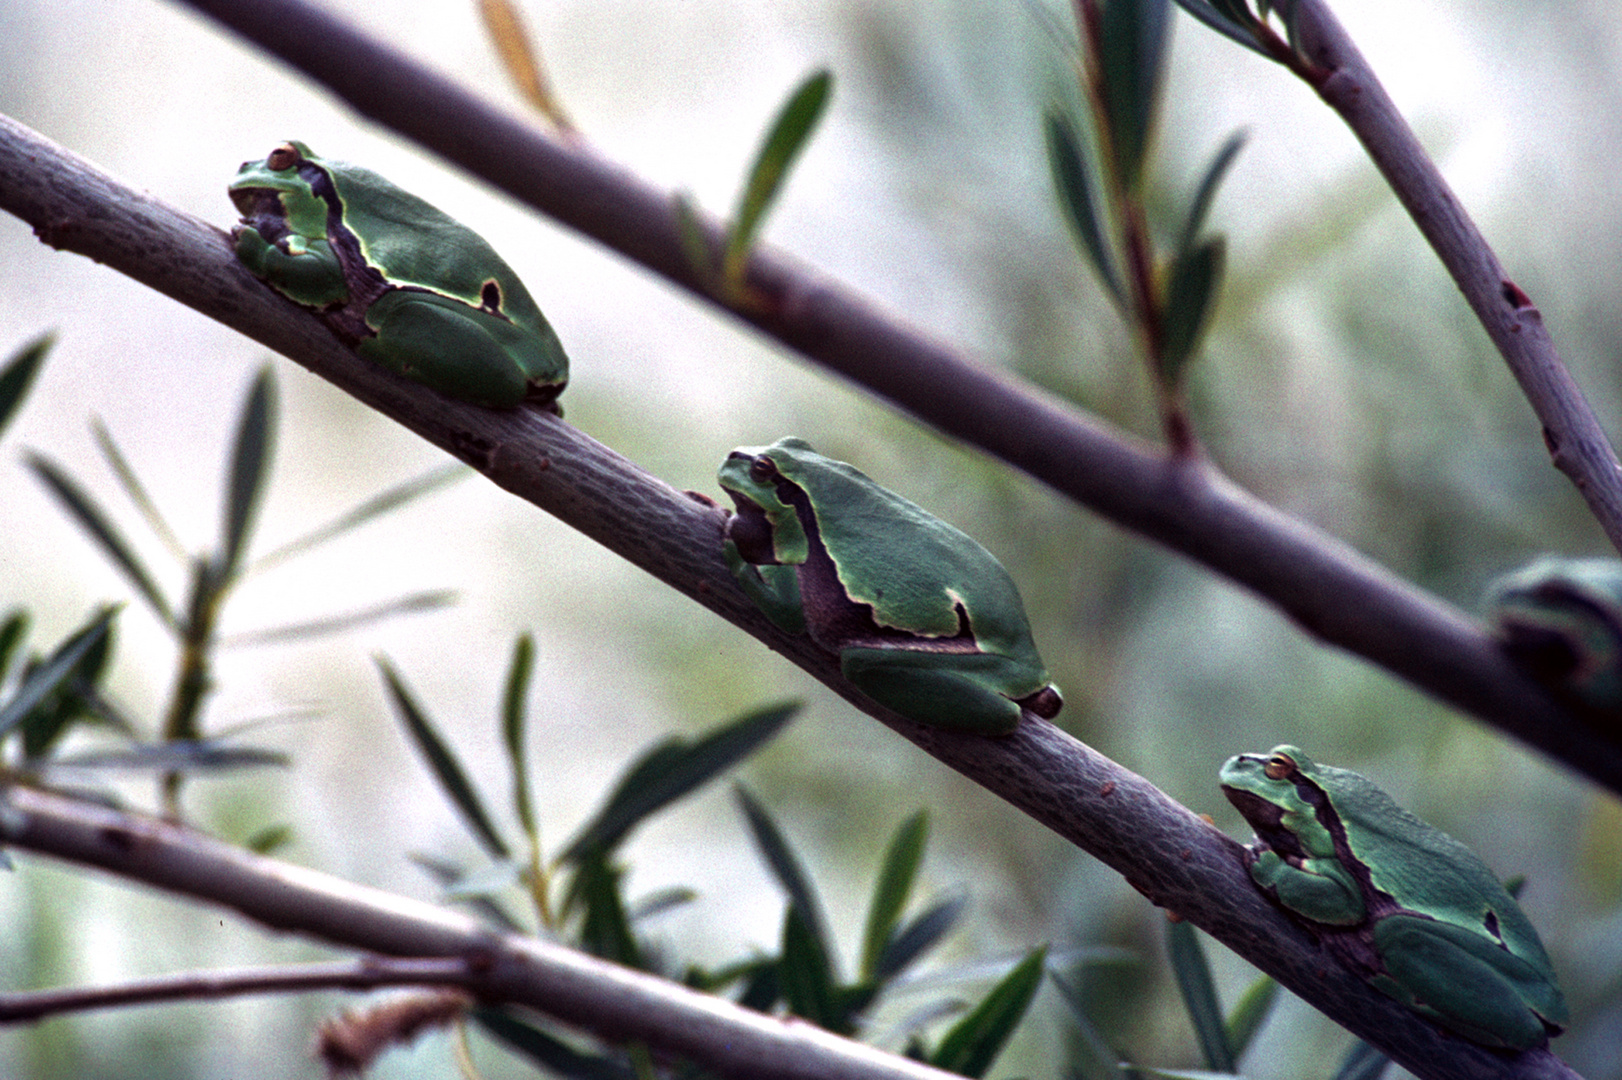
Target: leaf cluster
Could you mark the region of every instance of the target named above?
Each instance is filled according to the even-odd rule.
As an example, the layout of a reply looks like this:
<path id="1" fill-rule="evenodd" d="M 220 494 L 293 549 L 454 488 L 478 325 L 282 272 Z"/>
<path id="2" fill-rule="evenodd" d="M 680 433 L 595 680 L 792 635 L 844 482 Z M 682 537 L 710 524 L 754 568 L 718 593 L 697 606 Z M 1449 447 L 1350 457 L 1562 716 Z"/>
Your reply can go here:
<path id="1" fill-rule="evenodd" d="M 1223 1009 L 1197 929 L 1185 921 L 1170 917 L 1166 923 L 1166 954 L 1199 1049 L 1203 1068 L 1198 1070 L 1148 1065 L 1125 1060 L 1113 1047 L 1095 1020 L 1089 996 L 1075 977 L 1051 973 L 1067 1009 L 1068 1074 L 1078 1080 L 1137 1080 L 1143 1076 L 1174 1080 L 1207 1080 L 1216 1076 L 1240 1076 L 1238 1063 L 1250 1048 L 1279 999 L 1280 985 L 1269 976 L 1261 975 L 1246 989 L 1230 1011 Z M 1334 1080 L 1377 1080 L 1391 1062 L 1385 1055 L 1360 1040 L 1349 1050 L 1331 1075 Z"/>
<path id="2" fill-rule="evenodd" d="M 955 927 L 967 906 L 961 898 L 938 901 L 909 918 L 906 914 L 927 843 L 927 817 L 920 811 L 895 830 L 875 879 L 855 979 L 841 978 L 837 948 L 811 877 L 785 834 L 759 800 L 740 786 L 734 792 L 757 851 L 788 899 L 778 949 L 715 966 L 679 962 L 666 954 L 644 929 L 653 916 L 697 898 L 695 890 L 678 888 L 635 899 L 627 897 L 622 847 L 635 830 L 767 744 L 800 710 L 797 702 L 759 707 L 693 739 L 671 736 L 654 743 L 633 760 L 593 814 L 552 859 L 544 857 L 534 806 L 525 702 L 533 663 L 533 643 L 526 633 L 515 644 L 502 701 L 500 722 L 511 778 L 511 806 L 521 835 L 505 836 L 450 744 L 391 663 L 378 662 L 394 710 L 433 777 L 490 862 L 470 869 L 418 855 L 453 899 L 466 904 L 503 929 L 516 930 L 522 923 L 502 899 L 516 888 L 528 898 L 542 932 L 606 960 L 674 978 L 705 992 L 730 994 L 738 1003 L 763 1012 L 785 1011 L 840 1035 L 858 1034 L 879 1000 Z M 1021 1021 L 1042 979 L 1044 950 L 1038 949 L 1014 966 L 977 1004 L 963 1012 L 931 1050 L 916 1031 L 908 1033 L 907 1054 L 966 1076 L 981 1076 Z M 471 1015 L 487 1032 L 555 1074 L 583 1078 L 628 1076 L 637 1070 L 637 1047 L 581 1047 L 559 1032 L 497 1007 L 478 1007 Z M 962 1008 L 948 1002 L 921 1015 L 919 1023 Z"/>
<path id="3" fill-rule="evenodd" d="M 68 516 L 112 564 L 177 645 L 177 659 L 168 703 L 154 738 L 143 733 L 143 725 L 122 713 L 100 690 L 109 669 L 118 604 L 102 607 L 46 656 L 29 658 L 15 668 L 17 686 L 0 709 L 0 740 L 17 731 L 21 752 L 15 770 L 30 779 L 41 780 L 46 767 L 158 774 L 166 811 L 178 817 L 181 785 L 190 773 L 288 765 L 286 753 L 240 741 L 247 724 L 206 733 L 202 722 L 219 648 L 231 644 L 297 640 L 348 628 L 401 613 L 443 606 L 454 598 L 445 591 L 409 595 L 364 611 L 246 634 L 234 642 L 223 639 L 217 629 L 226 601 L 243 579 L 355 529 L 468 473 L 460 467 L 440 469 L 376 495 L 332 522 L 253 561 L 246 558 L 269 481 L 277 420 L 275 382 L 268 366 L 250 384 L 226 459 L 226 481 L 219 534 L 212 548 L 188 555 L 128 458 L 102 423 L 91 424 L 98 447 L 127 499 L 163 546 L 185 567 L 188 588 L 177 599 L 99 499 L 67 469 L 39 451 L 25 454 L 26 464 Z M 0 374 L 0 429 L 21 406 L 53 342 L 49 334 L 20 349 Z M 19 609 L 0 623 L 0 688 L 26 634 L 29 617 Z M 88 725 L 118 736 L 117 745 L 67 755 L 57 752 L 74 725 Z M 285 841 L 287 829 L 275 827 L 262 836 Z"/>
<path id="4" fill-rule="evenodd" d="M 1193 438 L 1183 402 L 1183 384 L 1211 317 L 1223 277 L 1226 243 L 1221 235 L 1205 236 L 1204 227 L 1219 185 L 1244 143 L 1242 132 L 1229 137 L 1209 162 L 1169 246 L 1160 251 L 1147 224 L 1146 180 L 1170 35 L 1171 0 L 1109 0 L 1101 5 L 1078 2 L 1079 71 L 1089 115 L 1084 123 L 1056 104 L 1049 109 L 1043 124 L 1049 163 L 1060 205 L 1081 250 L 1119 311 L 1134 328 L 1159 396 L 1163 424 L 1169 442 L 1178 453 L 1192 450 Z"/>

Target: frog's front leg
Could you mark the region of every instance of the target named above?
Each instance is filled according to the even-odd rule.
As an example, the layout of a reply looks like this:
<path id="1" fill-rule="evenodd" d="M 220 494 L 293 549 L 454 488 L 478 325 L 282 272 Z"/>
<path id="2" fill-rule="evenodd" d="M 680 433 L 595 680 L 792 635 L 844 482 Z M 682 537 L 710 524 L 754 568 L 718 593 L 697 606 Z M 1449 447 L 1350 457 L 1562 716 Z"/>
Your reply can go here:
<path id="1" fill-rule="evenodd" d="M 274 284 L 277 289 L 298 303 L 319 308 L 348 300 L 348 289 L 340 263 L 329 242 L 290 235 L 284 238 L 286 249 L 272 242 L 253 226 L 241 226 L 234 232 L 235 248 L 238 258 L 251 273 Z"/>
<path id="2" fill-rule="evenodd" d="M 1282 905 L 1312 921 L 1332 925 L 1353 925 L 1363 920 L 1366 909 L 1359 890 L 1348 872 L 1334 859 L 1307 858 L 1298 866 L 1292 865 L 1270 848 L 1256 854 L 1250 868 L 1251 877 L 1262 887 L 1272 889 Z"/>
<path id="3" fill-rule="evenodd" d="M 1408 915 L 1394 915 L 1377 921 L 1372 938 L 1387 974 L 1370 980 L 1377 988 L 1469 1038 L 1488 1045 L 1527 1049 L 1541 1044 L 1547 1036 L 1543 1023 L 1527 1002 L 1544 1001 L 1550 993 L 1547 976 L 1481 934 L 1445 922 Z"/>
<path id="4" fill-rule="evenodd" d="M 427 291 L 393 288 L 377 299 L 367 311 L 366 321 L 377 333 L 357 346 L 360 354 L 452 397 L 477 404 L 496 407 L 514 407 L 524 400 L 528 387 L 527 375 L 511 350 L 512 339 L 522 334 L 503 320 L 460 301 Z"/>
<path id="5" fill-rule="evenodd" d="M 851 647 L 840 651 L 841 670 L 846 678 L 879 703 L 903 715 L 934 726 L 990 734 L 1007 734 L 1014 731 L 1021 718 L 1022 706 L 996 689 L 1000 685 L 1019 685 L 1023 667 L 1005 657 L 989 654 L 938 652 L 892 648 Z"/>
<path id="6" fill-rule="evenodd" d="M 736 542 L 729 538 L 723 544 L 724 558 L 742 590 L 780 630 L 796 634 L 805 632 L 806 624 L 796 568 L 792 566 L 773 564 L 756 565 L 744 560 Z"/>

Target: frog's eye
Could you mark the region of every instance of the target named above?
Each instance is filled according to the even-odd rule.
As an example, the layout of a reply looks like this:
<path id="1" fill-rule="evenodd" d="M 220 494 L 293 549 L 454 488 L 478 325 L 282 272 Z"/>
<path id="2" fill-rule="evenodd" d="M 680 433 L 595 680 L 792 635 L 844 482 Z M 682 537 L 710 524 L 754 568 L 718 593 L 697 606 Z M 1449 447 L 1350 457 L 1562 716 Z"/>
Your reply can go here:
<path id="1" fill-rule="evenodd" d="M 273 171 L 282 171 L 293 168 L 301 162 L 302 158 L 298 150 L 290 143 L 284 143 L 272 151 L 266 159 L 266 166 Z"/>
<path id="2" fill-rule="evenodd" d="M 779 474 L 776 466 L 772 459 L 765 455 L 758 455 L 751 462 L 749 473 L 751 480 L 760 484 L 765 484 L 775 479 Z"/>
<path id="3" fill-rule="evenodd" d="M 1275 754 L 1270 756 L 1264 765 L 1264 774 L 1268 779 L 1276 781 L 1284 779 L 1294 774 L 1297 768 L 1296 762 L 1286 754 Z"/>

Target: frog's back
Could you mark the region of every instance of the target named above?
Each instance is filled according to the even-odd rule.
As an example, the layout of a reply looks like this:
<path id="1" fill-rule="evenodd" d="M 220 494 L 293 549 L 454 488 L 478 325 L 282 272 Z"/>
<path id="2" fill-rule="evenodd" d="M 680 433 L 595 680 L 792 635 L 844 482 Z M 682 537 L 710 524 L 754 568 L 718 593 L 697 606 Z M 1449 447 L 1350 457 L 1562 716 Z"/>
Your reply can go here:
<path id="1" fill-rule="evenodd" d="M 362 250 L 369 263 L 384 269 L 386 278 L 396 284 L 415 284 L 434 291 L 450 290 L 476 304 L 486 282 L 494 277 L 501 290 L 502 313 L 522 325 L 535 325 L 542 318 L 538 307 L 513 271 L 483 237 L 433 205 L 370 170 L 346 164 L 334 181 L 344 206 L 343 216 L 362 242 Z M 346 196 L 358 188 L 366 189 L 364 199 Z"/>
<path id="2" fill-rule="evenodd" d="M 1489 921 L 1488 905 L 1499 935 L 1510 947 L 1511 951 L 1548 969 L 1548 958 L 1534 927 L 1491 869 L 1467 846 L 1397 805 L 1384 791 L 1357 773 L 1337 769 L 1343 776 L 1342 784 L 1362 787 L 1361 800 L 1384 809 L 1378 819 L 1358 823 L 1362 830 L 1385 837 L 1384 850 L 1407 850 L 1410 855 L 1401 859 L 1387 858 L 1370 859 L 1372 884 L 1382 891 L 1401 898 L 1403 905 L 1443 921 L 1477 931 Z"/>
<path id="3" fill-rule="evenodd" d="M 853 467 L 830 459 L 820 481 L 841 504 L 841 513 L 818 518 L 826 548 L 838 564 L 843 582 L 883 583 L 865 588 L 848 586 L 851 598 L 872 607 L 876 622 L 949 637 L 960 631 L 958 605 L 970 614 L 972 632 L 982 645 L 1005 655 L 1034 655 L 1023 604 L 1013 580 L 994 555 L 968 535 L 901 496 L 875 484 Z"/>

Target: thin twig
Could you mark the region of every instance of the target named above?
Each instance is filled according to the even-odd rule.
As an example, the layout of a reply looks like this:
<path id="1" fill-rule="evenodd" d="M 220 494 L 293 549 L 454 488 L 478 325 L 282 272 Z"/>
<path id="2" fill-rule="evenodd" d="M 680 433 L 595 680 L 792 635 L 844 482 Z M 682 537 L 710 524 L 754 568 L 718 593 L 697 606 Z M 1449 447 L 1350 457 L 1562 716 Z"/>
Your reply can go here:
<path id="1" fill-rule="evenodd" d="M 443 958 L 466 975 L 458 981 L 478 998 L 524 1006 L 614 1044 L 640 1040 L 729 1077 L 773 1080 L 950 1080 L 951 1074 L 831 1034 L 809 1024 L 792 1024 L 741 1008 L 729 1002 L 535 938 L 495 933 L 468 916 L 260 856 L 170 823 L 134 816 L 37 790 L 10 789 L 0 801 L 0 838 L 8 845 L 44 852 L 232 909 L 273 929 L 299 932 L 377 954 Z"/>
<path id="2" fill-rule="evenodd" d="M 1358 49 L 1323 0 L 1298 0 L 1295 8 L 1300 46 L 1310 65 L 1308 78 L 1322 98 L 1350 127 L 1452 277 L 1522 389 L 1539 420 L 1553 463 L 1574 483 L 1614 546 L 1622 550 L 1622 467 L 1600 423 L 1564 363 L 1533 301 L 1510 277 L 1483 235 L 1468 215 Z"/>
<path id="3" fill-rule="evenodd" d="M 128 814 L 40 790 L 15 788 L 0 796 L 0 844 L 63 858 L 236 911 L 275 930 L 297 932 L 370 953 L 399 956 L 463 958 L 468 991 L 485 1000 L 521 1005 L 615 1044 L 636 1040 L 735 1078 L 850 1077 L 854 1080 L 939 1080 L 943 1074 L 802 1024 L 787 1024 L 641 972 L 632 971 L 539 939 L 497 932 L 465 915 L 351 883 L 246 851 L 169 822 Z M 1260 895 L 1237 859 L 1233 842 L 1143 780 L 1042 721 L 1029 721 L 1012 738 L 995 740 L 897 724 L 927 748 L 1073 839 L 1090 832 L 1087 845 L 1147 896 L 1203 927 L 1425 1080 L 1571 1080 L 1574 1076 L 1547 1047 L 1510 1056 L 1452 1037 L 1362 981 Z"/>
<path id="4" fill-rule="evenodd" d="M 466 958 L 426 958 L 370 957 L 352 961 L 195 971 L 152 977 L 103 987 L 74 987 L 40 991 L 0 993 L 0 1025 L 33 1022 L 53 1016 L 94 1010 L 188 1000 L 208 1000 L 261 994 L 334 990 L 366 991 L 388 986 L 467 986 L 474 981 Z"/>

